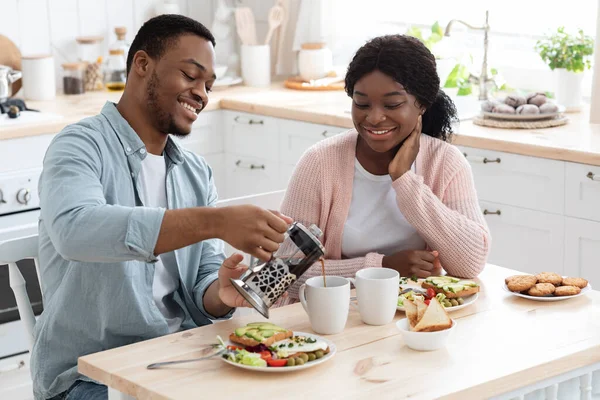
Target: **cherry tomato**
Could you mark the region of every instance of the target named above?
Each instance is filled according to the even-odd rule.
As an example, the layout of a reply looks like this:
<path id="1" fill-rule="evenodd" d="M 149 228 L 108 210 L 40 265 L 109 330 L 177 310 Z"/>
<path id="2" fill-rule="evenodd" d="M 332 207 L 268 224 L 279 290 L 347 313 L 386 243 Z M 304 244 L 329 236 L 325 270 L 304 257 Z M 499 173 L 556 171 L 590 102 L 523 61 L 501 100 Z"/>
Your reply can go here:
<path id="1" fill-rule="evenodd" d="M 286 365 L 287 363 L 287 359 L 274 359 L 270 358 L 266 360 L 267 364 L 272 367 L 282 367 Z"/>
<path id="2" fill-rule="evenodd" d="M 423 302 L 427 305 L 429 305 L 431 300 L 432 299 L 427 299 Z"/>
<path id="3" fill-rule="evenodd" d="M 261 358 L 265 360 L 268 360 L 272 358 L 272 355 L 270 351 L 266 350 L 259 353 Z"/>
<path id="4" fill-rule="evenodd" d="M 434 289 L 430 288 L 428 288 L 426 292 L 426 296 L 429 298 L 432 298 L 436 296 L 436 293 Z"/>
<path id="5" fill-rule="evenodd" d="M 243 348 L 241 347 L 230 345 L 226 347 L 228 348 L 226 349 L 233 350 L 243 350 Z"/>

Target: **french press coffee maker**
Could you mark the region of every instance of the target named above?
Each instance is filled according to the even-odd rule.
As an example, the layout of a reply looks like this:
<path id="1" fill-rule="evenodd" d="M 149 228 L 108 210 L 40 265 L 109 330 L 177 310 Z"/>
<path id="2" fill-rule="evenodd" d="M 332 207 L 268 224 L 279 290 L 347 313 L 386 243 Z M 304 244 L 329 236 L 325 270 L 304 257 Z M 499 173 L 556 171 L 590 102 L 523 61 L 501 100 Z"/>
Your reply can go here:
<path id="1" fill-rule="evenodd" d="M 238 279 L 231 278 L 230 281 L 239 293 L 258 311 L 266 318 L 269 318 L 269 309 L 302 274 L 325 254 L 325 250 L 318 238 L 323 234 L 316 225 L 312 224 L 308 229 L 299 222 L 295 222 L 289 227 L 284 241 L 268 262 L 255 266 L 250 266 L 248 271 Z"/>

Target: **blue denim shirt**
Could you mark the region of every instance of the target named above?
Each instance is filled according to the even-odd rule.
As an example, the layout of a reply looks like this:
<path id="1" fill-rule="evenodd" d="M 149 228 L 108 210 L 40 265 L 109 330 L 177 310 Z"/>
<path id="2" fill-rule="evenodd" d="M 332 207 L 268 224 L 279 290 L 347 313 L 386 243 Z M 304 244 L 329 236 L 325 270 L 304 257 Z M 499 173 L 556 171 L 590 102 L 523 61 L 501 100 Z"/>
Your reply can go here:
<path id="1" fill-rule="evenodd" d="M 46 153 L 39 185 L 41 212 L 39 224 L 39 258 L 45 309 L 35 327 L 35 340 L 31 360 L 35 399 L 48 399 L 64 391 L 78 379 L 87 379 L 77 373 L 77 359 L 81 356 L 168 334 L 167 322 L 151 297 L 155 258 L 153 251 L 157 240 L 165 209 L 144 207 L 140 200 L 138 176 L 146 151 L 143 142 L 118 111 L 113 103 L 107 103 L 100 114 L 67 127 L 55 137 Z M 175 251 L 181 286 L 174 297 L 186 314 L 183 328 L 209 324 L 215 317 L 208 314 L 203 305 L 203 296 L 207 288 L 217 277 L 217 272 L 224 259 L 223 241 L 211 239 Z M 217 196 L 211 169 L 201 157 L 182 149 L 169 137 L 165 150 L 167 165 L 166 189 L 169 209 L 203 206 L 214 206 Z"/>

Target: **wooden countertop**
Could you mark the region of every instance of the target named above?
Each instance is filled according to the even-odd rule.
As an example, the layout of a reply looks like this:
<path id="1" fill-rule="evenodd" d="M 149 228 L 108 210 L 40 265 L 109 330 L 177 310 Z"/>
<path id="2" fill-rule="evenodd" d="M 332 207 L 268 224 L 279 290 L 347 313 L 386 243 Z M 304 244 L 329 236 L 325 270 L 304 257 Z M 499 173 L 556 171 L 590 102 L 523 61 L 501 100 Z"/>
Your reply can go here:
<path id="1" fill-rule="evenodd" d="M 296 373 L 274 374 L 247 371 L 229 365 L 218 359 L 174 366 L 167 369 L 147 370 L 146 365 L 156 362 L 199 357 L 204 346 L 215 343 L 217 334 L 226 337 L 235 328 L 263 318 L 257 315 L 239 318 L 79 358 L 79 372 L 111 387 L 140 399 L 190 399 L 201 393 L 206 397 L 261 399 L 283 396 L 287 399 L 323 398 L 365 399 L 369 397 L 376 398 L 446 399 L 489 398 L 573 370 L 600 362 L 600 292 L 593 291 L 584 296 L 559 302 L 537 302 L 510 295 L 502 289 L 503 279 L 517 271 L 488 265 L 480 276 L 482 291 L 478 300 L 471 306 L 451 314 L 458 324 L 444 349 L 432 352 L 417 352 L 406 347 L 394 323 L 383 326 L 370 326 L 363 324 L 357 311 L 351 309 L 347 325 L 343 333 L 328 336 L 337 346 L 338 352 L 329 362 Z M 300 304 L 271 310 L 271 322 L 296 331 L 312 332 L 307 316 Z M 396 320 L 404 318 L 404 313 L 397 311 Z"/>
<path id="2" fill-rule="evenodd" d="M 567 125 L 553 128 L 531 130 L 497 129 L 478 126 L 469 121 L 463 121 L 453 143 L 459 145 L 559 160 L 595 165 L 600 165 L 600 124 L 590 124 L 587 112 L 573 114 L 568 114 L 570 121 Z M 247 112 L 308 122 L 351 128 L 350 100 L 343 91 L 322 92 L 297 91 L 284 88 L 281 83 L 274 83 L 270 88 L 260 89 L 240 86 L 214 91 L 211 95 L 207 110 L 224 109 Z M 57 121 L 0 128 L 0 140 L 39 135 L 57 133 L 65 126 L 86 117 L 97 114 L 106 100 L 117 102 L 121 94 L 106 92 L 98 92 L 77 96 L 59 96 L 52 102 L 27 102 L 30 108 L 62 115 L 62 119 Z"/>

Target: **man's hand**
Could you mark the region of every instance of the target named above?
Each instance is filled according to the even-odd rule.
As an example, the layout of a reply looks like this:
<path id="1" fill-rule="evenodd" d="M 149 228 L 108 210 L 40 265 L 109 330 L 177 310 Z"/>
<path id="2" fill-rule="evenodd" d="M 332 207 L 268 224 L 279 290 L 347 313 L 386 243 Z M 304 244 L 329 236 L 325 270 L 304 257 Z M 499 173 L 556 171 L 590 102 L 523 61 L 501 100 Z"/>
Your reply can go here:
<path id="1" fill-rule="evenodd" d="M 241 263 L 243 256 L 237 253 L 235 253 L 225 260 L 219 270 L 218 275 L 219 290 L 218 293 L 220 300 L 229 307 L 251 307 L 249 303 L 244 298 L 233 286 L 230 281 L 230 278 L 238 279 L 248 268 L 247 266 Z"/>
<path id="2" fill-rule="evenodd" d="M 279 248 L 279 244 L 283 242 L 284 238 L 284 234 L 287 230 L 292 220 L 275 211 L 269 211 L 253 205 L 243 205 L 222 208 L 223 222 L 220 234 L 220 238 L 237 249 L 246 253 L 254 256 L 263 261 L 268 261 L 273 253 Z"/>

